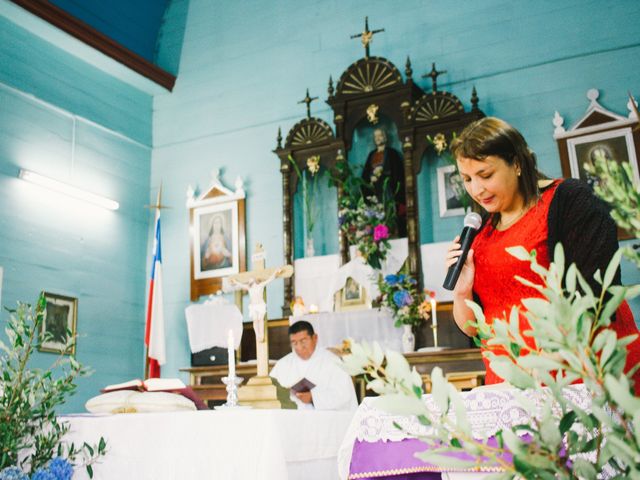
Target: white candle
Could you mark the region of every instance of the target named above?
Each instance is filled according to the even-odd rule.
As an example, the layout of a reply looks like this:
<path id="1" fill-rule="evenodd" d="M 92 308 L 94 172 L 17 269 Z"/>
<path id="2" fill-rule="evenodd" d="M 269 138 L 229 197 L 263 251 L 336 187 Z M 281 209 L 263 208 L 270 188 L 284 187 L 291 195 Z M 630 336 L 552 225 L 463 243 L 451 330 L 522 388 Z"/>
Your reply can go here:
<path id="1" fill-rule="evenodd" d="M 430 301 L 432 314 L 432 325 L 437 328 L 437 317 L 436 302 L 435 298 L 431 297 Z"/>
<path id="2" fill-rule="evenodd" d="M 228 370 L 229 368 L 228 377 L 235 377 L 235 354 L 234 341 L 233 330 L 230 329 L 228 332 Z"/>

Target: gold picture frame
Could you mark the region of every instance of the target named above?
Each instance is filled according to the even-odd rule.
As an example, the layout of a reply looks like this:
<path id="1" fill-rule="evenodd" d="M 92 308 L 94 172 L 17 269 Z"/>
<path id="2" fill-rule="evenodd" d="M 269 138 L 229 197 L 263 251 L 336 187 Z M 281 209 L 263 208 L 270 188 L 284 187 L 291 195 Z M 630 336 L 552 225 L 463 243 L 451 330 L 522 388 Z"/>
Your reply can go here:
<path id="1" fill-rule="evenodd" d="M 366 289 L 351 277 L 347 277 L 344 287 L 335 293 L 335 311 L 342 311 L 359 310 L 371 308 L 371 303 Z"/>
<path id="2" fill-rule="evenodd" d="M 70 355 L 75 355 L 77 327 L 77 312 L 78 300 L 77 298 L 46 292 L 42 292 L 46 300 L 46 306 L 42 322 L 38 333 L 40 342 L 39 341 L 38 351 Z M 69 340 L 70 338 L 74 340 L 70 344 Z"/>

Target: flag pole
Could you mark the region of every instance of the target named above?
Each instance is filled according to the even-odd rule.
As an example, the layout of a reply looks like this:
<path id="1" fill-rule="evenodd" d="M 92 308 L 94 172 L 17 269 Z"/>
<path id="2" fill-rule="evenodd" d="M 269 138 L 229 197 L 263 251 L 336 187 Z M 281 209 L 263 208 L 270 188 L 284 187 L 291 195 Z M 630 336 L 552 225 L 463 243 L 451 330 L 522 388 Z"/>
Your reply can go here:
<path id="1" fill-rule="evenodd" d="M 145 379 L 149 378 L 150 368 L 149 348 L 150 346 L 147 338 L 149 335 L 151 326 L 149 317 L 151 305 L 151 295 L 148 296 L 147 314 L 145 324 L 145 346 L 144 350 L 145 354 L 144 371 L 144 377 Z M 162 182 L 161 180 L 158 192 L 156 202 L 154 205 L 145 205 L 144 207 L 154 211 L 156 215 L 154 215 L 155 222 L 154 223 L 154 242 L 156 241 L 155 238 L 157 225 L 157 213 L 162 209 L 171 208 L 161 204 L 162 193 Z M 155 263 L 155 254 L 153 260 Z"/>

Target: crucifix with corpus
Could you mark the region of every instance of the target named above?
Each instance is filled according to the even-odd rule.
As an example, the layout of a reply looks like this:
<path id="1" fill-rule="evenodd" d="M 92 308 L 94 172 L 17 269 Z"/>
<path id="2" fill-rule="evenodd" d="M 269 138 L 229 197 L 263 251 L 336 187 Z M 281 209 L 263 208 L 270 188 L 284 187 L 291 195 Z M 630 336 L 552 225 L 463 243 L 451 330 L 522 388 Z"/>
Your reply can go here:
<path id="1" fill-rule="evenodd" d="M 232 287 L 248 292 L 249 298 L 249 315 L 252 321 L 256 337 L 257 375 L 249 380 L 246 386 L 241 387 L 238 392 L 238 397 L 241 404 L 247 404 L 259 408 L 291 408 L 292 403 L 289 398 L 289 391 L 284 389 L 268 376 L 269 372 L 268 335 L 268 325 L 266 321 L 266 294 L 265 289 L 268 284 L 277 278 L 289 278 L 293 273 L 293 267 L 289 265 L 273 268 L 265 268 L 265 254 L 261 244 L 257 244 L 252 259 L 253 270 L 234 275 L 229 278 L 229 282 Z"/>

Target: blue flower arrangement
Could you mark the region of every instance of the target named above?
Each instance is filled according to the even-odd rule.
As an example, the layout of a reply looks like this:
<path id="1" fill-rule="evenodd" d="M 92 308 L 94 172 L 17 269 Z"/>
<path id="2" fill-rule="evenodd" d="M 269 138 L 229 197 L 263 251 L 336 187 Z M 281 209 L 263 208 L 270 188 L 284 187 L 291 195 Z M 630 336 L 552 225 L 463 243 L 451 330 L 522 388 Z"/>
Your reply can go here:
<path id="1" fill-rule="evenodd" d="M 383 280 L 381 276 L 378 284 L 381 294 L 381 305 L 387 307 L 393 312 L 396 326 L 408 325 L 417 326 L 424 320 L 429 319 L 430 304 L 425 301 L 424 294 L 418 290 L 417 281 L 408 275 L 404 274 L 398 274 L 396 275 L 387 275 Z"/>
<path id="2" fill-rule="evenodd" d="M 11 466 L 0 471 L 0 480 L 71 480 L 73 473 L 73 467 L 69 462 L 69 461 L 61 457 L 55 457 L 44 467 L 38 469 L 30 476 L 28 475 L 17 466 Z"/>

